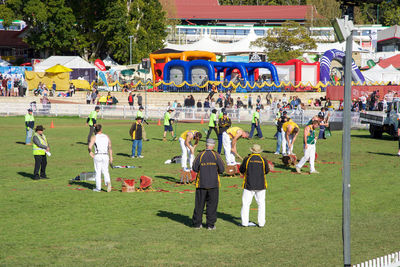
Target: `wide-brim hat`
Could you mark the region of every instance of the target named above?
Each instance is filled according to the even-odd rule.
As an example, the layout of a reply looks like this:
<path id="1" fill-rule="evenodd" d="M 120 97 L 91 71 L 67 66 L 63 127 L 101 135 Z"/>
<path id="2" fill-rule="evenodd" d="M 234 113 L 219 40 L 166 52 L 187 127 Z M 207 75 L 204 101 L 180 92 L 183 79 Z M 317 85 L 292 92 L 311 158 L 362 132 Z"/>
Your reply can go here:
<path id="1" fill-rule="evenodd" d="M 31 112 L 32 112 L 34 111 L 30 108 L 26 111 Z"/>
<path id="2" fill-rule="evenodd" d="M 140 105 L 139 110 L 143 110 L 144 109 L 142 105 L 141 107 Z"/>
<path id="3" fill-rule="evenodd" d="M 250 149 L 251 152 L 257 154 L 261 153 L 263 150 L 261 146 L 257 144 L 254 144 Z"/>
<path id="4" fill-rule="evenodd" d="M 36 125 L 35 131 L 42 131 L 46 129 L 41 125 L 38 125 L 37 127 Z"/>
<path id="5" fill-rule="evenodd" d="M 169 108 L 168 111 L 174 111 L 174 109 L 173 108 Z"/>

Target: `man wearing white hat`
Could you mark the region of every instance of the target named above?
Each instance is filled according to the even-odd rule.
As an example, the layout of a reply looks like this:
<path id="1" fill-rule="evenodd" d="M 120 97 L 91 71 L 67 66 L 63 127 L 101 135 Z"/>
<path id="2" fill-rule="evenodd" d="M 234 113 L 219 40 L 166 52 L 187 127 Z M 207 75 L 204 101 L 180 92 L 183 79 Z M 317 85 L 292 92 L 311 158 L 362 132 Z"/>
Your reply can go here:
<path id="1" fill-rule="evenodd" d="M 250 148 L 251 154 L 244 159 L 239 169 L 242 174 L 244 175 L 243 184 L 242 207 L 241 212 L 241 222 L 243 227 L 254 226 L 256 225 L 249 221 L 249 214 L 250 206 L 254 196 L 258 206 L 258 227 L 264 227 L 265 223 L 265 196 L 267 185 L 266 175 L 269 171 L 267 160 L 261 156 L 263 150 L 259 144 L 255 144 Z"/>

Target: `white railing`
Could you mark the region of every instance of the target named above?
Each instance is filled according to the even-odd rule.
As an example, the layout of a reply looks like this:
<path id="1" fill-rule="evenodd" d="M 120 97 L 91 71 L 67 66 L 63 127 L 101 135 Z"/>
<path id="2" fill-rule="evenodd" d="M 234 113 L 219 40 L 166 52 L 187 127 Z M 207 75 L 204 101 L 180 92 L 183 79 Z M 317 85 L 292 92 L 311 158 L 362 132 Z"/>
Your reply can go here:
<path id="1" fill-rule="evenodd" d="M 90 112 L 94 109 L 95 105 L 75 104 L 52 104 L 48 105 L 38 104 L 14 103 L 1 103 L 0 108 L 0 116 L 19 116 L 27 114 L 27 108 L 32 108 L 35 116 L 72 116 L 87 117 Z M 173 118 L 179 121 L 195 122 L 208 121 L 212 109 L 196 108 L 176 108 L 172 115 Z M 130 106 L 122 105 L 114 106 L 102 106 L 98 116 L 101 118 L 128 119 L 135 119 L 137 109 L 131 109 Z M 235 122 L 249 122 L 252 118 L 252 110 L 240 108 L 242 109 L 227 109 L 228 117 Z M 288 111 L 288 115 L 297 123 L 303 125 L 307 123 L 310 119 L 319 112 L 316 110 L 306 110 L 301 112 L 295 111 Z M 163 118 L 166 108 L 154 106 L 147 106 L 144 113 L 146 118 L 158 120 Z M 274 122 L 275 118 L 275 112 L 270 109 L 265 109 L 260 112 L 261 121 L 265 124 Z M 362 127 L 359 118 L 359 113 L 352 113 L 352 126 L 357 128 Z M 342 112 L 332 112 L 330 122 L 342 122 Z"/>
<path id="2" fill-rule="evenodd" d="M 399 267 L 400 265 L 400 251 L 398 252 L 397 252 L 380 257 L 370 260 L 364 262 L 359 264 L 353 265 L 353 267 Z"/>

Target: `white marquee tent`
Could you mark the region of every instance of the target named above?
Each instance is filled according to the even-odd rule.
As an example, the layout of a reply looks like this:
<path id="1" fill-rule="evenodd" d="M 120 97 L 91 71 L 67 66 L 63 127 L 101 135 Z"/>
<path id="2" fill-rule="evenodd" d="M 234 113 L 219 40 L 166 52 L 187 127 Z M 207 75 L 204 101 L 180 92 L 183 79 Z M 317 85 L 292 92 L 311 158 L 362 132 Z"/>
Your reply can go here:
<path id="1" fill-rule="evenodd" d="M 391 65 L 389 67 L 385 68 L 380 67 L 379 65 L 375 65 L 375 66 L 368 70 L 362 72 L 367 82 L 377 82 L 379 83 L 382 82 L 388 83 L 386 82 L 391 82 L 396 84 L 400 84 L 400 71 Z"/>

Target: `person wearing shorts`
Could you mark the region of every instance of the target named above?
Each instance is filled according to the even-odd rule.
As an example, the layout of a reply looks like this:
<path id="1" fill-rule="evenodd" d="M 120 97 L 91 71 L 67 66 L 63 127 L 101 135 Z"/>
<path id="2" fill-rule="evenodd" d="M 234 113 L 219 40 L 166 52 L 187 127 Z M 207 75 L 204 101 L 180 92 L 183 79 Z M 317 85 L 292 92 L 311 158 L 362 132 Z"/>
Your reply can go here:
<path id="1" fill-rule="evenodd" d="M 175 119 L 171 119 L 171 114 L 174 110 L 171 108 L 170 107 L 164 115 L 164 128 L 163 141 L 166 141 L 166 136 L 167 132 L 171 132 L 171 137 L 175 139 L 174 131 L 173 130 L 172 123 L 174 120 Z"/>

